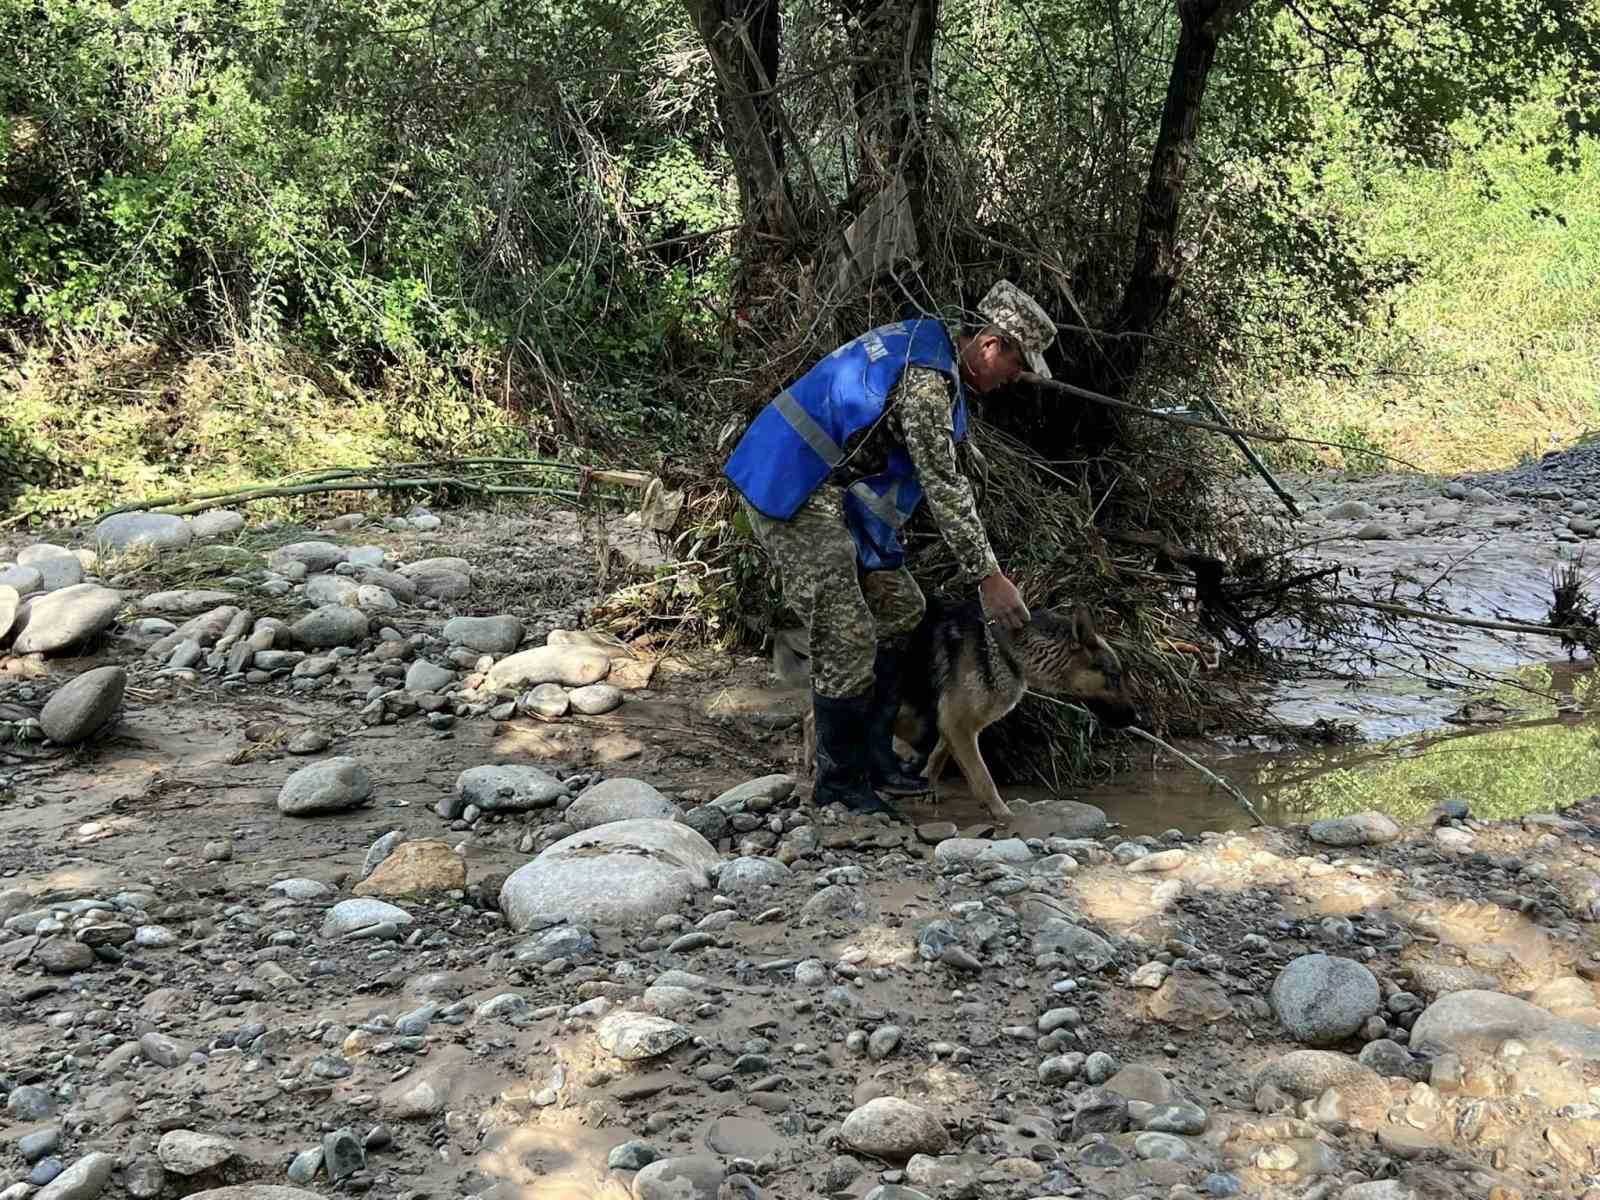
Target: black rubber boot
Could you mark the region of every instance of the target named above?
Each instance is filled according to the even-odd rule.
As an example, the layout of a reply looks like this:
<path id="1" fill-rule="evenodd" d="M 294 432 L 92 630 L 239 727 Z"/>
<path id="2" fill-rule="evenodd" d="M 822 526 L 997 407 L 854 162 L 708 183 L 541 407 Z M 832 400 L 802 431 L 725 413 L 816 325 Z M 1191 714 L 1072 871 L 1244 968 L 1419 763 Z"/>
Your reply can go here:
<path id="1" fill-rule="evenodd" d="M 813 692 L 812 700 L 816 735 L 816 782 L 812 798 L 819 807 L 836 802 L 855 812 L 866 814 L 881 812 L 891 816 L 899 815 L 879 798 L 871 784 L 865 738 L 873 701 L 873 691 L 850 697 L 830 698 Z"/>
<path id="2" fill-rule="evenodd" d="M 866 732 L 866 743 L 871 782 L 878 791 L 891 796 L 920 796 L 931 790 L 928 781 L 910 770 L 894 749 L 894 732 L 900 709 L 900 675 L 902 667 L 903 650 L 882 644 L 878 649 L 874 665 L 875 679 L 872 708 Z"/>

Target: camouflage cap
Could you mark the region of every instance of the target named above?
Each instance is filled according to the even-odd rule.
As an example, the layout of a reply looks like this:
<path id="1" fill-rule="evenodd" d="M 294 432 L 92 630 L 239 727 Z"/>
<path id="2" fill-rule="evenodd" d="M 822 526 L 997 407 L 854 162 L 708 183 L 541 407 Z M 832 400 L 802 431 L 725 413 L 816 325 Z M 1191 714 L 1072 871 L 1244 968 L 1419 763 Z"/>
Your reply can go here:
<path id="1" fill-rule="evenodd" d="M 1030 370 L 1046 379 L 1051 377 L 1043 358 L 1043 352 L 1056 339 L 1055 323 L 1034 299 L 1009 280 L 1002 280 L 993 285 L 978 306 L 978 312 L 991 324 L 1016 341 L 1021 347 Z"/>

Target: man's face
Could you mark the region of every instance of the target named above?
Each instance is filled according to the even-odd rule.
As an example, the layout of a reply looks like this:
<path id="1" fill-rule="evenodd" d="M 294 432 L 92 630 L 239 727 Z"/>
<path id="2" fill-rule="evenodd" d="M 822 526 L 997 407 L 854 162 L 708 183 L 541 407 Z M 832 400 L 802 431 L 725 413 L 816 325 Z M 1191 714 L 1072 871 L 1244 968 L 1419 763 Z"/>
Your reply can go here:
<path id="1" fill-rule="evenodd" d="M 987 331 L 977 336 L 970 345 L 962 361 L 967 382 L 980 393 L 987 393 L 1004 387 L 1015 381 L 1026 365 L 1021 347 L 1010 338 L 991 331 Z"/>

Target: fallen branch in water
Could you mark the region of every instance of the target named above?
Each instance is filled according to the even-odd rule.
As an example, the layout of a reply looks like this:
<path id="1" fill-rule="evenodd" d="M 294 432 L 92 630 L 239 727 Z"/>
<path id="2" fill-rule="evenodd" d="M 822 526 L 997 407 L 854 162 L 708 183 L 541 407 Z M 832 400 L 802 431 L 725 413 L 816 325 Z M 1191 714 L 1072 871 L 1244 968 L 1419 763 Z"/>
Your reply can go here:
<path id="1" fill-rule="evenodd" d="M 1568 639 L 1579 638 L 1584 631 L 1576 629 L 1452 615 L 1414 608 L 1394 603 L 1346 597 L 1307 595 L 1301 598 L 1317 603 L 1373 610 L 1404 618 L 1430 621 L 1448 625 Z"/>
<path id="2" fill-rule="evenodd" d="M 1193 580 L 1187 581 L 1161 572 L 1142 571 L 1136 568 L 1118 568 L 1128 573 L 1194 586 L 1202 606 L 1216 612 L 1235 629 L 1246 630 L 1252 623 L 1240 612 L 1239 603 L 1269 596 L 1290 599 L 1291 590 L 1336 575 L 1344 568 L 1334 565 L 1313 569 L 1266 586 L 1237 586 L 1225 589 L 1222 584 L 1231 569 L 1228 563 L 1171 541 L 1159 531 L 1102 531 L 1107 542 L 1146 548 L 1154 552 L 1159 566 L 1163 561 L 1183 567 L 1193 572 Z M 1294 590 L 1293 598 L 1306 603 L 1364 609 L 1407 620 L 1555 638 L 1569 645 L 1583 645 L 1592 654 L 1600 655 L 1600 630 L 1578 624 L 1563 626 L 1461 616 L 1386 601 Z"/>
<path id="3" fill-rule="evenodd" d="M 1266 825 L 1248 798 L 1229 782 L 1193 758 L 1137 726 L 1127 726 L 1121 731 L 1149 742 L 1175 756 L 1206 777 L 1231 795 L 1258 827 Z"/>

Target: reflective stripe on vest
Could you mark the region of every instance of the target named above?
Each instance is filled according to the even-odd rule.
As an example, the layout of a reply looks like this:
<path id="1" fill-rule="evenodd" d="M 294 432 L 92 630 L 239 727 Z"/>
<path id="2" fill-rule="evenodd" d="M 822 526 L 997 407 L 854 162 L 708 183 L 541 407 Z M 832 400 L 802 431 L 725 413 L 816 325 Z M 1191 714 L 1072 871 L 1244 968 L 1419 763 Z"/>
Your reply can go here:
<path id="1" fill-rule="evenodd" d="M 842 449 L 827 432 L 800 405 L 790 390 L 785 389 L 772 402 L 773 406 L 816 454 L 824 460 L 830 468 L 835 467 L 842 461 L 844 454 Z"/>
<path id="2" fill-rule="evenodd" d="M 879 494 L 863 480 L 853 484 L 847 489 L 861 504 L 892 529 L 898 530 L 910 519 L 912 512 L 904 510 L 899 506 L 902 494 L 902 481 L 896 481 L 888 494 Z"/>

